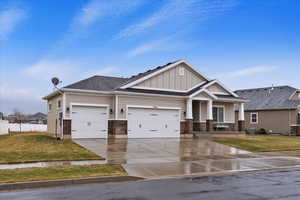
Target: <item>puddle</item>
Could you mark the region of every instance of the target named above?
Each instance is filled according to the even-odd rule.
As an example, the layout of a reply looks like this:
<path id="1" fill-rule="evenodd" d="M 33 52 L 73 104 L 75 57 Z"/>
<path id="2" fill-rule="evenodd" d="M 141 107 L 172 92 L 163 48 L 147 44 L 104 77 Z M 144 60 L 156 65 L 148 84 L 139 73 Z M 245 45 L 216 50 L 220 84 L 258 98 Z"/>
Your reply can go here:
<path id="1" fill-rule="evenodd" d="M 30 163 L 12 164 L 0 164 L 0 169 L 14 169 L 23 168 L 40 167 L 59 166 L 74 166 L 83 165 L 100 164 L 104 164 L 107 162 L 104 160 L 89 160 L 87 161 L 63 161 L 45 162 Z"/>

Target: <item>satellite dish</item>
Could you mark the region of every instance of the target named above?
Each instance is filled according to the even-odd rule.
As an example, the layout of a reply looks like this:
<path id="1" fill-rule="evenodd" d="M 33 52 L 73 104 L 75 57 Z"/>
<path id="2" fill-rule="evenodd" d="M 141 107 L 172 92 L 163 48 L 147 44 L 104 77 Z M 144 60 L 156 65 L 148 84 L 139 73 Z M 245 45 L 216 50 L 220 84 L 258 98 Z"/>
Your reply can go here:
<path id="1" fill-rule="evenodd" d="M 51 81 L 55 87 L 56 86 L 60 83 L 60 82 L 58 78 L 57 77 L 53 77 L 51 80 Z"/>

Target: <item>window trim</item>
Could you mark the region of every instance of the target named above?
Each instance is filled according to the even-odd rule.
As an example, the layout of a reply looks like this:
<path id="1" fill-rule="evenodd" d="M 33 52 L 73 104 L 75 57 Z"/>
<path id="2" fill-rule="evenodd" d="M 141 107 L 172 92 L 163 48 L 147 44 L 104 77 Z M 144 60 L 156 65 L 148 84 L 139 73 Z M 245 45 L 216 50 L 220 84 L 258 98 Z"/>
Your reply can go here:
<path id="1" fill-rule="evenodd" d="M 258 124 L 258 112 L 253 112 L 251 113 L 250 114 L 250 124 Z M 253 115 L 256 115 L 256 122 L 253 122 Z"/>
<path id="2" fill-rule="evenodd" d="M 213 108 L 223 108 L 223 121 L 222 122 L 217 120 L 218 121 L 214 121 L 214 122 L 219 123 L 226 123 L 225 116 L 225 106 L 223 105 L 213 105 Z"/>
<path id="3" fill-rule="evenodd" d="M 52 110 L 52 103 L 50 102 L 48 102 L 48 112 L 51 112 Z"/>
<path id="4" fill-rule="evenodd" d="M 58 99 L 57 102 L 57 110 L 60 110 L 62 107 L 62 103 L 61 99 Z M 60 101 L 60 105 L 59 103 Z"/>

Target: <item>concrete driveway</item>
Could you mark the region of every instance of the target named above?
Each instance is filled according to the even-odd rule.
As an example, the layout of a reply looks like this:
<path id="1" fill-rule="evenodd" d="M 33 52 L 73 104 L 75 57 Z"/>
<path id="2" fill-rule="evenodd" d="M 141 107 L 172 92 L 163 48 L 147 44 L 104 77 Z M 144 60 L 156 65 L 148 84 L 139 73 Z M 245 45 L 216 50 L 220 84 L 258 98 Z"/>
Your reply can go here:
<path id="1" fill-rule="evenodd" d="M 79 139 L 73 140 L 78 144 L 101 156 L 106 158 L 106 163 L 115 164 L 121 164 L 129 175 L 150 178 L 167 177 L 208 173 L 255 170 L 276 168 L 281 167 L 300 166 L 300 159 L 285 157 L 268 157 L 257 155 L 252 153 L 216 143 L 207 139 L 163 139 L 158 139 Z"/>

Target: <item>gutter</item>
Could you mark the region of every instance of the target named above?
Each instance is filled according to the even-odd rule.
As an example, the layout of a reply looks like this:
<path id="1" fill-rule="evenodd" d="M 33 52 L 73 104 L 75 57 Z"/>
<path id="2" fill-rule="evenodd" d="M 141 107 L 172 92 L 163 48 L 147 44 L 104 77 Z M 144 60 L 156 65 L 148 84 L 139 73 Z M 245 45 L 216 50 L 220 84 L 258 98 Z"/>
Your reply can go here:
<path id="1" fill-rule="evenodd" d="M 81 89 L 61 88 L 61 89 L 55 91 L 44 97 L 43 98 L 44 100 L 48 100 L 50 98 L 59 94 L 62 94 L 62 92 L 71 92 L 90 93 L 95 94 L 114 95 L 132 95 L 147 96 L 166 97 L 173 97 L 177 98 L 186 99 L 190 97 L 190 95 L 184 96 L 173 95 L 159 94 L 140 93 L 138 92 L 119 91 L 114 91 L 110 92 L 106 91 L 85 90 Z M 232 101 L 239 102 L 245 102 L 243 103 L 249 102 L 248 100 L 238 99 L 217 98 L 213 100 L 218 100 L 232 102 Z M 206 92 L 205 89 L 202 89 L 202 91 Z"/>

